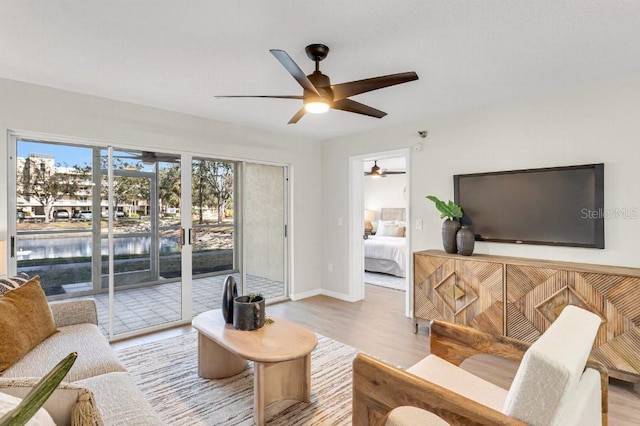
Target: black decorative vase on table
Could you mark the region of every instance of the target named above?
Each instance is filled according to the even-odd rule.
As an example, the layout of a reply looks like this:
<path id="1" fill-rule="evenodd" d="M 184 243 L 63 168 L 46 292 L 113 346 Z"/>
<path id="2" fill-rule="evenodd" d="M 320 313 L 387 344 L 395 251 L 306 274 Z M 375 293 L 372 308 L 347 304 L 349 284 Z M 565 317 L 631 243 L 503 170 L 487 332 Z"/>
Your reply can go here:
<path id="1" fill-rule="evenodd" d="M 263 296 L 239 296 L 234 299 L 233 316 L 233 327 L 240 330 L 256 330 L 264 326 L 265 320 L 265 300 Z"/>
<path id="2" fill-rule="evenodd" d="M 233 323 L 233 316 L 234 300 L 238 295 L 237 287 L 236 282 L 233 276 L 229 275 L 225 280 L 223 287 L 222 302 L 222 312 L 226 323 Z"/>
<path id="3" fill-rule="evenodd" d="M 457 232 L 456 237 L 456 241 L 457 245 L 458 253 L 465 256 L 469 256 L 473 253 L 475 242 L 475 236 L 468 225 L 463 225 Z"/>
<path id="4" fill-rule="evenodd" d="M 443 244 L 444 248 L 447 253 L 457 253 L 458 251 L 456 241 L 456 236 L 458 231 L 461 227 L 459 220 L 455 219 L 454 220 L 448 219 L 443 222 L 442 230 L 442 234 Z"/>

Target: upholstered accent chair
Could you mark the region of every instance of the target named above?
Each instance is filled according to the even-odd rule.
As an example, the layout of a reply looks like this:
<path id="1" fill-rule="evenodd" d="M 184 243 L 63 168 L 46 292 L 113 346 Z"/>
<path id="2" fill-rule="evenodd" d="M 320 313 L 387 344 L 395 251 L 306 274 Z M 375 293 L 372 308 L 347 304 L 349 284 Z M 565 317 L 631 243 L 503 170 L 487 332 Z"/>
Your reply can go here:
<path id="1" fill-rule="evenodd" d="M 606 425 L 608 408 L 608 376 L 606 368 L 598 362 L 588 358 L 601 321 L 600 316 L 569 304 L 558 318 L 537 341 L 531 344 L 504 337 L 487 334 L 472 328 L 434 320 L 430 327 L 431 354 L 406 371 L 401 370 L 363 354 L 358 354 L 353 365 L 353 425 L 385 425 L 389 426 L 466 424 L 485 425 Z M 504 389 L 482 379 L 459 367 L 464 360 L 476 354 L 489 354 L 520 362 L 510 389 Z"/>

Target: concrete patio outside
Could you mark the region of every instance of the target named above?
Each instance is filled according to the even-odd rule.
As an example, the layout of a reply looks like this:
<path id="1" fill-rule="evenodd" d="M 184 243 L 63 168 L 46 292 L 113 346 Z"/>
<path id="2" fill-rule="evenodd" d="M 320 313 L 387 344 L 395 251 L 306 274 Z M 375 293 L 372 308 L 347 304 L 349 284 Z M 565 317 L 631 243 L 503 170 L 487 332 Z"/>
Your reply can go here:
<path id="1" fill-rule="evenodd" d="M 172 282 L 122 290 L 116 290 L 114 308 L 114 335 L 131 332 L 181 319 L 181 282 Z M 219 309 L 221 305 L 223 285 L 227 275 L 219 275 L 193 279 L 193 316 L 212 309 Z M 256 276 L 248 275 L 245 294 L 260 293 L 267 299 L 284 296 L 283 283 Z M 108 293 L 100 293 L 90 297 L 96 301 L 99 325 L 104 334 L 108 336 Z M 239 284 L 239 274 L 231 274 Z M 80 299 L 88 298 L 85 296 Z"/>

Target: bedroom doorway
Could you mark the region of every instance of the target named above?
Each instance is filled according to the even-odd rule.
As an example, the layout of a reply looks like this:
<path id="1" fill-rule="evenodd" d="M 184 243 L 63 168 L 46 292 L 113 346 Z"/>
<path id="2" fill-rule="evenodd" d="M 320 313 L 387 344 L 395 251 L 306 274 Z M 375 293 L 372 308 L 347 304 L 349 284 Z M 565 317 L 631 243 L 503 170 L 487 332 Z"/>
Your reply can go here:
<path id="1" fill-rule="evenodd" d="M 410 315 L 410 275 L 409 215 L 408 201 L 409 187 L 408 171 L 409 165 L 409 149 L 372 153 L 351 158 L 350 254 L 351 259 L 350 266 L 350 299 L 355 300 L 365 299 L 366 285 L 386 287 L 406 293 L 406 314 Z"/>

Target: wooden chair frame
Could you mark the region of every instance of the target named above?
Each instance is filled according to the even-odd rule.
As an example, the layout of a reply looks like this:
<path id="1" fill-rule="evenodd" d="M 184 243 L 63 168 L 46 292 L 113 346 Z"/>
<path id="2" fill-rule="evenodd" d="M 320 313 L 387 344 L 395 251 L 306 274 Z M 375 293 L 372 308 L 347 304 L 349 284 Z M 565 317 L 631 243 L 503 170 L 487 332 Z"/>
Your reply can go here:
<path id="1" fill-rule="evenodd" d="M 413 406 L 432 412 L 451 424 L 478 425 L 526 425 L 522 422 L 419 377 L 363 354 L 358 354 L 353 363 L 353 410 L 352 415 L 353 425 L 384 425 L 389 412 L 396 407 L 405 406 Z M 478 354 L 488 354 L 514 361 L 520 362 L 530 343 L 506 337 L 493 335 L 465 326 L 434 320 L 430 327 L 430 345 L 431 353 L 456 365 L 460 365 L 465 359 Z M 602 424 L 606 426 L 608 417 L 608 373 L 606 367 L 598 361 L 589 359 L 586 366 L 599 372 L 601 378 L 602 408 Z"/>

